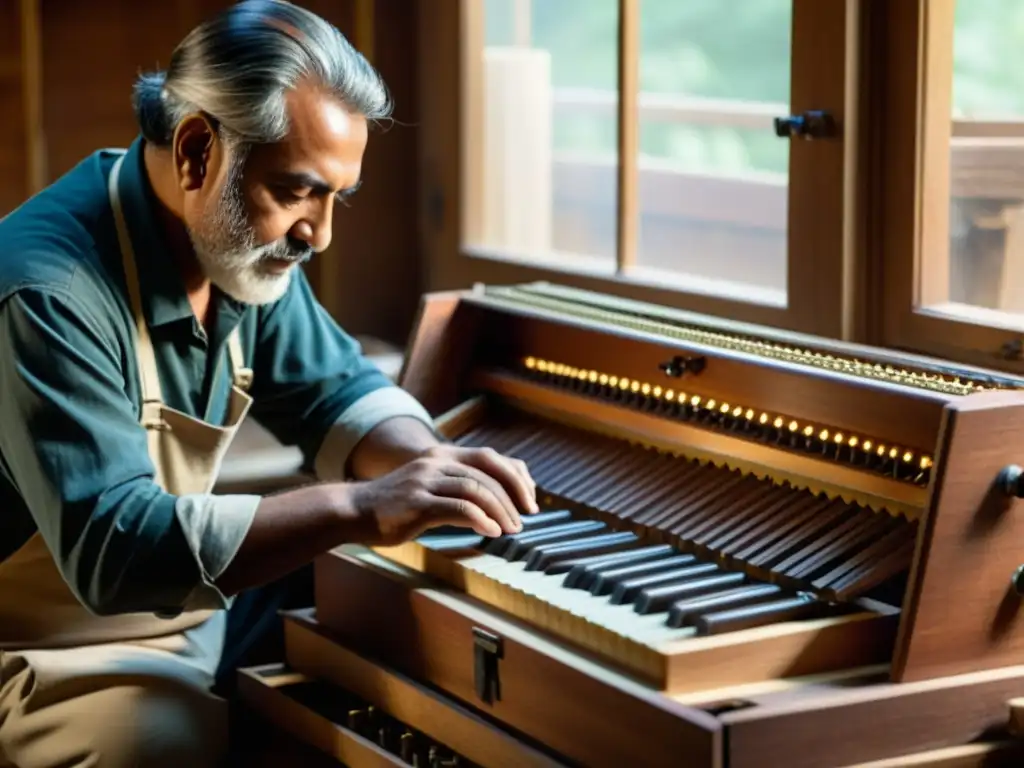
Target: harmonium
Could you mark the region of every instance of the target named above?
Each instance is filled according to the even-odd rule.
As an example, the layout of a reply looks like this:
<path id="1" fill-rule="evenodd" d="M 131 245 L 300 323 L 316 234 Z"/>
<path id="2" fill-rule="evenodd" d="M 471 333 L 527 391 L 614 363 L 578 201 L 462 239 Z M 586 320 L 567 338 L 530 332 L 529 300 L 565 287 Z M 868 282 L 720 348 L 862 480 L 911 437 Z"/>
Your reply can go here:
<path id="1" fill-rule="evenodd" d="M 446 439 L 523 459 L 536 479 L 541 510 L 516 534 L 488 540 L 462 528 L 436 529 L 405 545 L 376 549 L 345 545 L 315 562 L 315 607 L 285 614 L 285 663 L 241 671 L 241 695 L 257 712 L 338 765 L 508 766 L 773 768 L 1024 765 L 1024 576 L 1024 382 L 996 372 L 726 321 L 543 283 L 432 294 L 423 298 L 400 381 L 430 409 Z"/>

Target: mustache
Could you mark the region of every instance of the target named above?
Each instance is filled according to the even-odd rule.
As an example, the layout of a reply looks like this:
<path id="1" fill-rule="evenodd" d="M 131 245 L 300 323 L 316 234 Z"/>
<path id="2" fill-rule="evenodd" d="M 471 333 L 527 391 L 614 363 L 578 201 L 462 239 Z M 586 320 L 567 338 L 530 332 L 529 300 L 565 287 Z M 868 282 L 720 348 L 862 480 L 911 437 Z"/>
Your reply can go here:
<path id="1" fill-rule="evenodd" d="M 301 264 L 309 261 L 314 254 L 314 249 L 307 243 L 295 239 L 289 236 L 285 240 L 275 244 L 262 255 L 261 260 L 278 260 L 289 261 Z"/>

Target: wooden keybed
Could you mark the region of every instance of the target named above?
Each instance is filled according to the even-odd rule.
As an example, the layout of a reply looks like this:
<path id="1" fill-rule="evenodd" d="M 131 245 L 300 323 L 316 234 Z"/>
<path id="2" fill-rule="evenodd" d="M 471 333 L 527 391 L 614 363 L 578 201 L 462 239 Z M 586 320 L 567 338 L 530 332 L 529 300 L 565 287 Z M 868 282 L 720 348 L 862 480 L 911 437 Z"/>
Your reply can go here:
<path id="1" fill-rule="evenodd" d="M 1006 729 L 1008 701 L 1024 695 L 1024 506 L 1016 463 L 1024 427 L 1023 382 L 993 372 L 706 318 L 543 283 L 431 295 L 424 299 L 400 380 L 436 417 L 439 431 L 458 444 L 486 446 L 529 462 L 543 510 L 519 535 L 489 541 L 463 529 L 440 529 L 398 548 L 342 548 L 317 559 L 315 615 L 289 618 L 290 663 L 304 673 L 345 683 L 345 672 L 327 657 L 348 648 L 380 658 L 569 762 L 583 765 L 838 766 L 956 747 L 924 765 L 979 765 L 994 754 L 1020 756 Z M 867 739 L 876 718 L 902 724 Z"/>

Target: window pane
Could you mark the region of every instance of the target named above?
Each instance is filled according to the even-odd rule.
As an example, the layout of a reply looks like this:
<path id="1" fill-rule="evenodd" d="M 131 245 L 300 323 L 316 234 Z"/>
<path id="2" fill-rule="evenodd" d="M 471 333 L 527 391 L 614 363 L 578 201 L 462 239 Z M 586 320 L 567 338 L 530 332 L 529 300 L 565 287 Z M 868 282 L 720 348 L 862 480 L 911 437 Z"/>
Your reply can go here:
<path id="1" fill-rule="evenodd" d="M 774 135 L 773 117 L 789 114 L 792 0 L 642 0 L 641 13 L 639 204 L 641 213 L 638 271 L 684 274 L 690 288 L 749 299 L 785 300 L 787 279 L 787 217 L 789 142 Z"/>
<path id="2" fill-rule="evenodd" d="M 480 195 L 468 245 L 518 256 L 542 257 L 568 267 L 614 270 L 616 246 L 617 158 L 618 0 L 485 0 L 482 47 L 469 62 L 483 81 L 475 103 L 467 106 L 482 111 L 471 124 L 483 135 L 469 137 L 476 151 L 466 160 Z"/>
<path id="3" fill-rule="evenodd" d="M 1024 96 L 1024 49 L 1021 45 L 1021 34 L 1024 29 L 1024 4 L 1018 0 L 959 0 L 956 5 L 953 42 L 952 125 L 950 143 L 950 190 L 948 263 L 942 264 L 924 259 L 922 295 L 926 306 L 968 316 L 986 324 L 1020 326 L 1024 321 Z"/>

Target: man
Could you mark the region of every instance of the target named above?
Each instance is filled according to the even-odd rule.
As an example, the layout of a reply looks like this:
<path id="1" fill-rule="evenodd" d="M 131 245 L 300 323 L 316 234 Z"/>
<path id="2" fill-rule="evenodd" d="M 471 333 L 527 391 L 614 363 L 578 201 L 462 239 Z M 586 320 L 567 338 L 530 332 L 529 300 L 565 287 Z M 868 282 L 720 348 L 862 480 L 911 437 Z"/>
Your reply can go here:
<path id="1" fill-rule="evenodd" d="M 190 33 L 174 52 L 167 72 L 139 78 L 133 100 L 142 134 L 125 153 L 101 150 L 0 222 L 0 764 L 32 768 L 75 765 L 114 766 L 214 765 L 224 750 L 224 701 L 210 690 L 267 620 L 249 605 L 240 630 L 235 612 L 258 587 L 276 582 L 340 543 L 399 543 L 436 524 L 464 525 L 490 537 L 520 530 L 520 513 L 536 511 L 533 483 L 524 464 L 490 452 L 442 445 L 422 407 L 378 372 L 317 304 L 299 266 L 330 242 L 333 205 L 357 188 L 369 127 L 388 116 L 389 98 L 376 73 L 333 27 L 309 12 L 277 0 L 241 2 Z M 265 498 L 211 494 L 217 468 L 237 425 L 250 414 L 285 443 L 299 446 L 322 483 Z"/>

